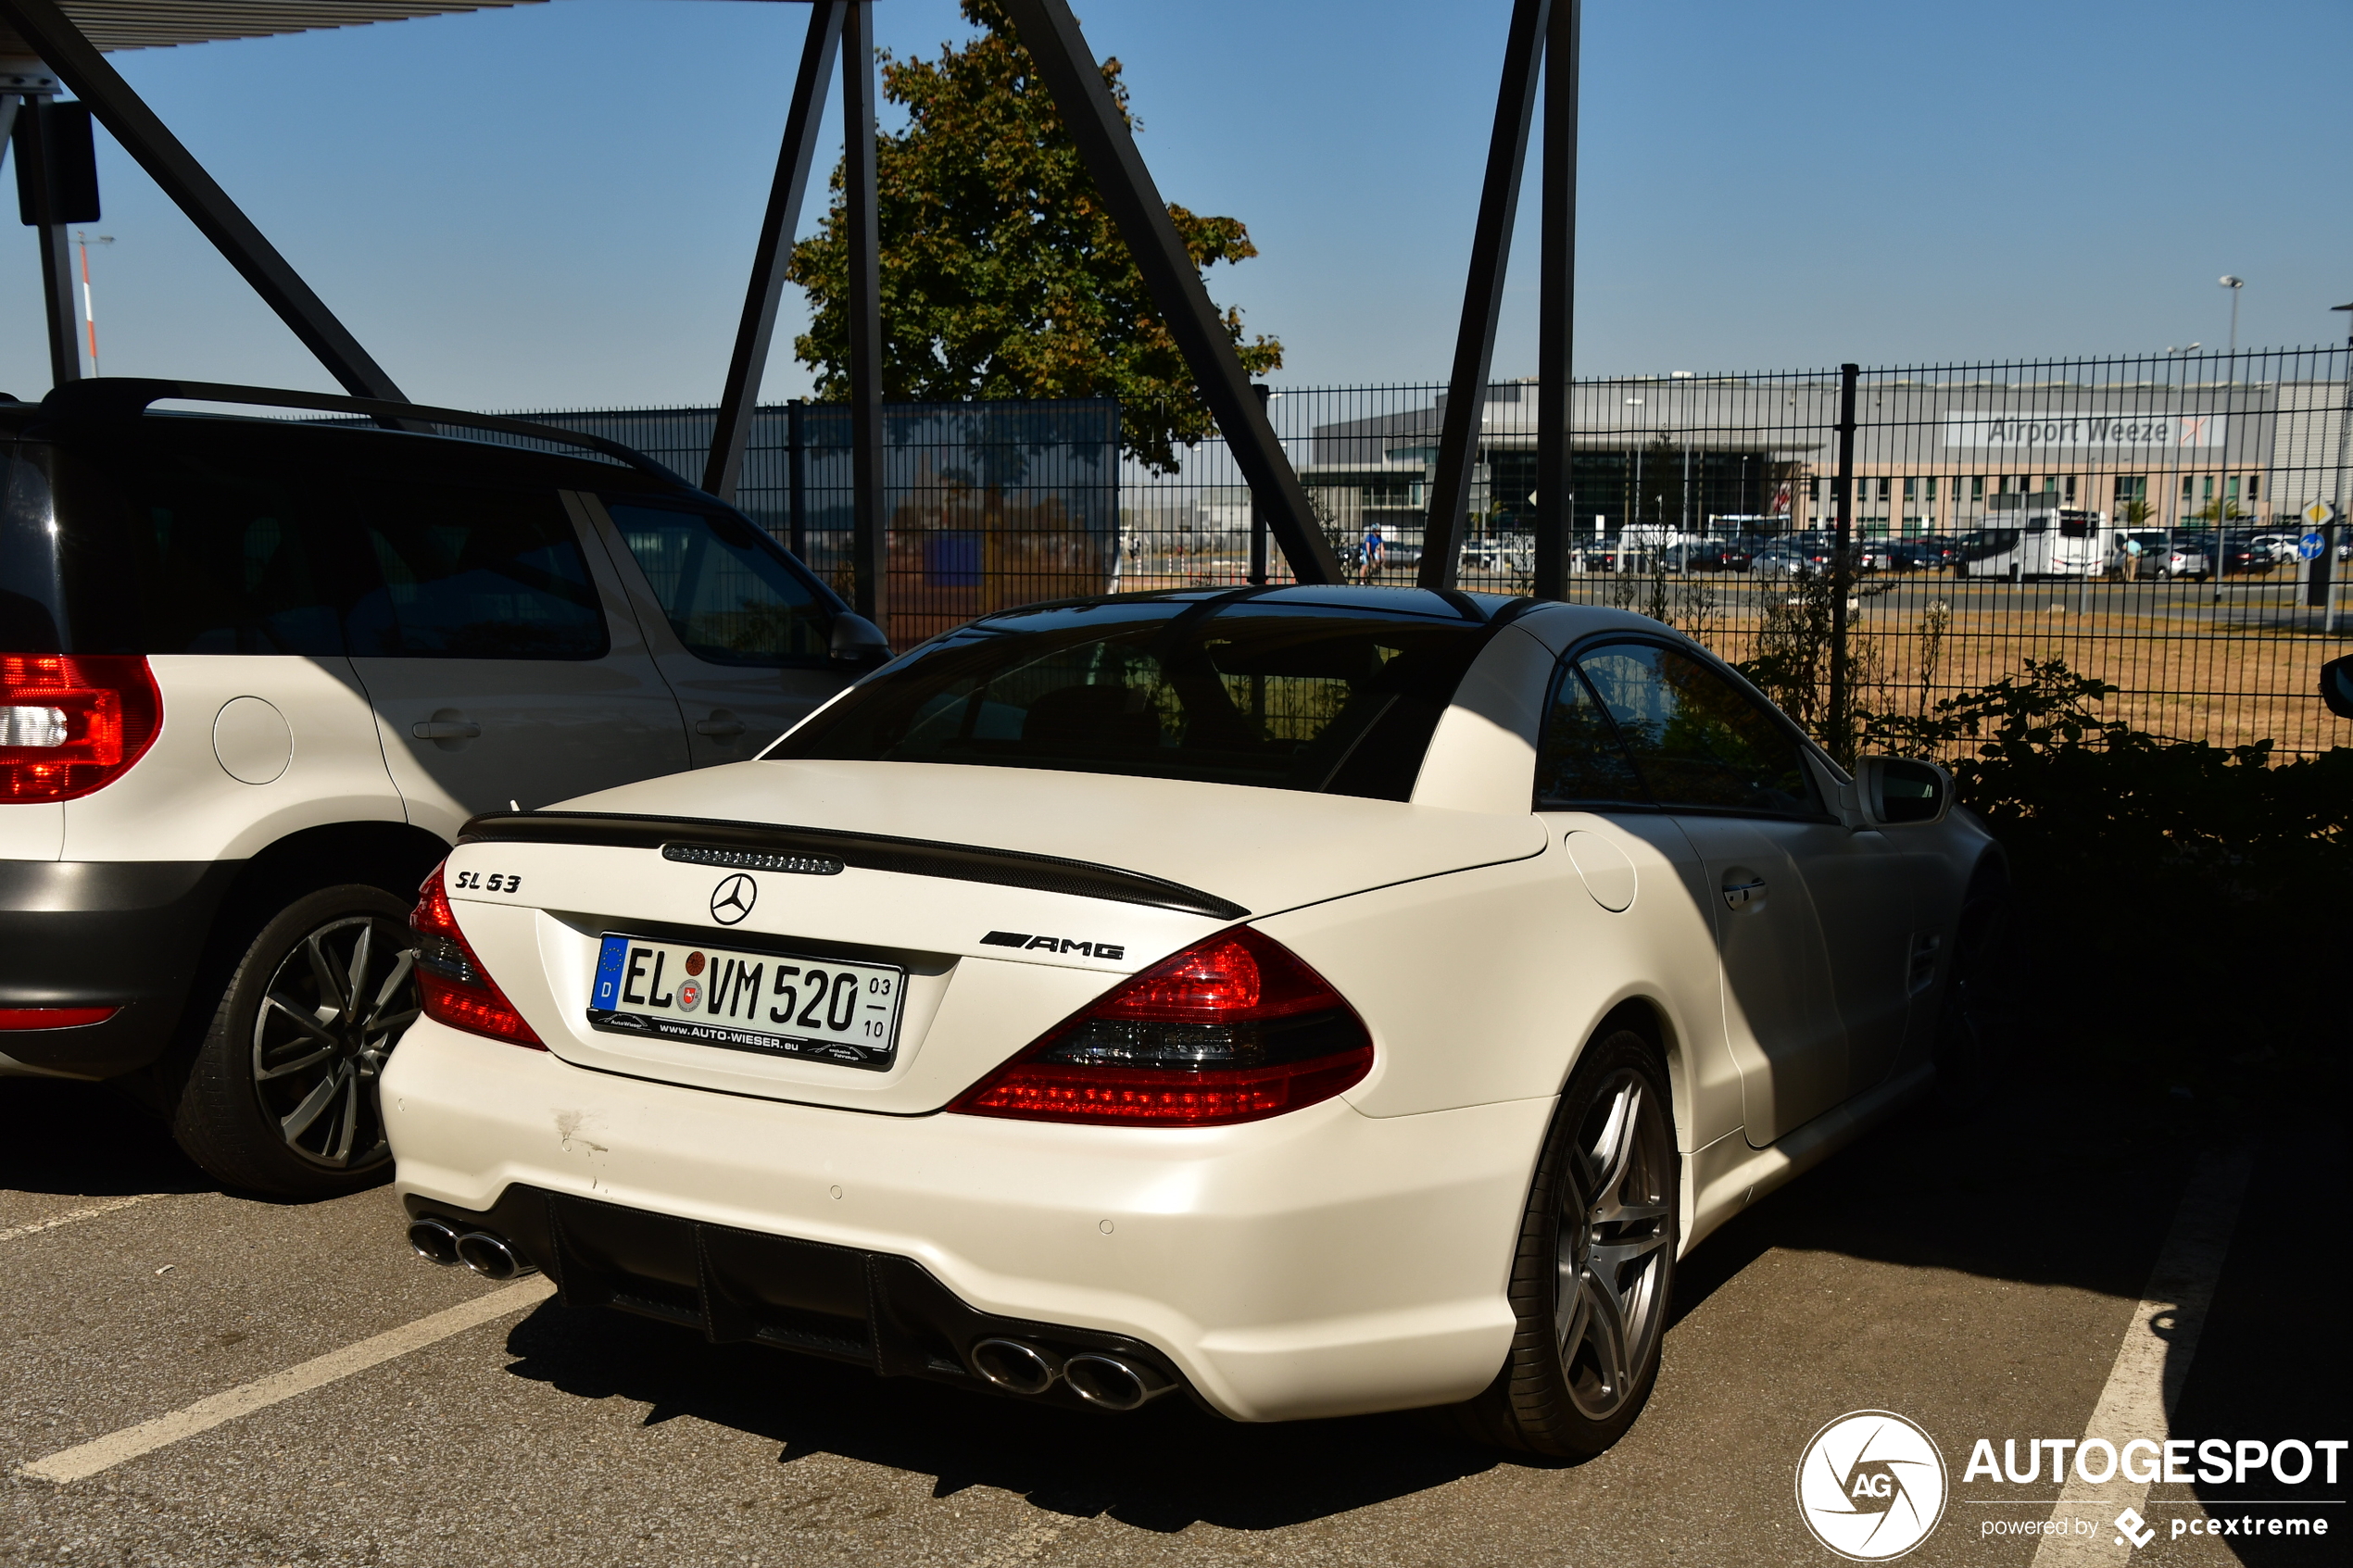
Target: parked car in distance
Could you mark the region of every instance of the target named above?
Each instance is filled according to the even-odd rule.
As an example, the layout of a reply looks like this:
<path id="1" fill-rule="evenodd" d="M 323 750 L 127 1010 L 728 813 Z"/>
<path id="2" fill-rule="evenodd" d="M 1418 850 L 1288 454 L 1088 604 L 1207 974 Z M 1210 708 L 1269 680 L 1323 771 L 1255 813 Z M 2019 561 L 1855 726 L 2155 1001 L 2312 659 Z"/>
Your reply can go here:
<path id="1" fill-rule="evenodd" d="M 1801 540 L 1788 540 L 1769 546 L 1754 556 L 1750 569 L 1752 574 L 1760 577 L 1803 578 L 1831 570 L 1834 554 L 1833 547 L 1827 544 L 1816 544 Z"/>
<path id="2" fill-rule="evenodd" d="M 572 1306 L 629 1311 L 721 1341 L 750 1342 L 1026 1401 L 1123 1412 L 1172 1397 L 1251 1423 L 1449 1406 L 1482 1439 L 1559 1458 L 1599 1453 L 1635 1421 L 1655 1376 L 1680 1259 L 1755 1200 L 1941 1085 L 1964 1101 L 1985 1087 L 1979 983 L 1996 970 L 2002 852 L 1931 763 L 1867 757 L 1851 777 L 1712 653 L 1653 620 L 1601 607 L 1348 586 L 1128 595 L 988 614 L 861 683 L 757 760 L 474 820 L 417 906 L 423 1018 L 385 1070 L 399 1196 L 416 1251 L 497 1278 L 542 1268 Z"/>
<path id="3" fill-rule="evenodd" d="M 1683 543 L 1669 547 L 1667 553 L 1667 570 L 1680 572 L 1746 572 L 1754 560 L 1754 547 L 1743 541 L 1728 539 Z"/>
<path id="4" fill-rule="evenodd" d="M 384 406 L 260 389 L 94 379 L 62 387 L 37 406 L 0 403 L 0 709 L 9 732 L 0 752 L 0 1072 L 119 1082 L 170 1119 L 182 1146 L 219 1181 L 291 1198 L 337 1194 L 381 1179 L 390 1160 L 375 1095 L 380 1072 L 417 1007 L 407 921 L 417 885 L 476 813 L 748 758 L 887 653 L 878 633 L 741 514 L 625 447 L 546 427 L 392 405 L 407 420 L 525 435 L 561 453 L 398 430 L 150 411 L 168 399 L 380 413 Z"/>
<path id="5" fill-rule="evenodd" d="M 2128 533 L 2112 558 L 2112 574 L 2145 580 L 2206 580 L 2210 574 L 2210 558 L 2200 536 L 2187 534 L 2174 535 L 2164 530 L 2145 530 Z M 2137 544 L 2137 552 L 2129 547 Z"/>

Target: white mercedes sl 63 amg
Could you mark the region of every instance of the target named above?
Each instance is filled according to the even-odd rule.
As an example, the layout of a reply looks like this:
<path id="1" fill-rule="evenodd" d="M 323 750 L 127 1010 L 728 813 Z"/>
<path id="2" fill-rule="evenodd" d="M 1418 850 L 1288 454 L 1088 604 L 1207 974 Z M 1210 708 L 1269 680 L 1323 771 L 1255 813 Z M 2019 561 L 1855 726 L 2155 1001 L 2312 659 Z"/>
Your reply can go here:
<path id="1" fill-rule="evenodd" d="M 562 1298 L 906 1375 L 1117 1411 L 1176 1390 L 1226 1417 L 1259 1422 L 1452 1405 L 1473 1434 L 1550 1455 L 1598 1452 L 1634 1420 L 1654 1381 L 1678 1258 L 1716 1226 L 1918 1095 L 1980 1076 L 1973 964 L 2002 897 L 2000 852 L 1930 763 L 1870 758 L 1852 778 L 1726 665 L 1659 622 L 1605 608 L 1420 590 L 1287 587 L 1119 596 L 997 613 L 933 640 L 854 684 L 755 759 L 472 821 L 414 915 L 424 1016 L 398 1044 L 380 1085 L 414 1247 L 495 1277 L 544 1269 Z"/>

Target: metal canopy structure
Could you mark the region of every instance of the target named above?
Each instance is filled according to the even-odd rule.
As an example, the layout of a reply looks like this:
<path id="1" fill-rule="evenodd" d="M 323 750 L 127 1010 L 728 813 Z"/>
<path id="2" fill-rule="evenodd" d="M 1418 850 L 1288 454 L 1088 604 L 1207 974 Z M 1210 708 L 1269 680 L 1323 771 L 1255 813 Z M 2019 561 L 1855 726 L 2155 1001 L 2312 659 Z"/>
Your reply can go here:
<path id="1" fill-rule="evenodd" d="M 23 105 L 43 103 L 69 87 L 352 395 L 388 403 L 408 401 L 387 374 L 104 57 L 110 51 L 279 34 L 534 4 L 540 0 L 0 0 L 0 136 Z M 707 490 L 728 497 L 740 476 L 747 429 L 773 341 L 785 257 L 806 197 L 827 88 L 837 56 L 842 69 L 851 322 L 850 377 L 856 497 L 855 604 L 870 619 L 885 614 L 887 520 L 881 516 L 882 335 L 875 173 L 873 0 L 808 0 L 812 13 L 704 478 Z M 1032 56 L 1268 525 L 1300 583 L 1337 582 L 1341 569 L 1160 195 L 1066 0 L 1004 0 L 1018 40 Z M 1566 403 L 1567 327 L 1567 169 L 1573 166 L 1577 0 L 1518 0 L 1456 359 L 1453 404 L 1475 413 L 1491 358 L 1495 319 L 1538 69 L 1546 51 L 1568 62 L 1567 93 L 1552 92 L 1546 119 L 1543 366 L 1552 403 Z M 1475 428 L 1450 422 L 1441 470 L 1457 496 L 1444 520 L 1434 498 L 1423 574 L 1451 587 Z M 65 224 L 43 220 L 54 377 L 61 384 L 81 373 L 63 278 Z M 1557 559 L 1566 486 L 1546 478 L 1544 508 Z M 1555 473 L 1566 480 L 1566 408 L 1546 429 Z"/>
<path id="2" fill-rule="evenodd" d="M 1456 583 L 1480 425 L 1539 81 L 1545 96 L 1540 226 L 1536 512 L 1533 594 L 1545 599 L 1566 596 L 1571 495 L 1569 410 L 1581 0 L 1515 0 L 1432 485 L 1429 489 L 1417 582 L 1427 589 L 1448 589 Z"/>

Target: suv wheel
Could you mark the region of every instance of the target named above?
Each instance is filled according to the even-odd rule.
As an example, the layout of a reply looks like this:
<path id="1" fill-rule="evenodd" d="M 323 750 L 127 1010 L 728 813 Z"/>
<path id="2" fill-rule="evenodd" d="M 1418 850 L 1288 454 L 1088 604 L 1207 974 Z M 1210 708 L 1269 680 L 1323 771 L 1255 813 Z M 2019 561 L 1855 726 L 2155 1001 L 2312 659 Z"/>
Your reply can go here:
<path id="1" fill-rule="evenodd" d="M 176 1111 L 174 1132 L 183 1149 L 208 1172 L 229 1185 L 291 1198 L 329 1198 L 371 1185 L 388 1173 L 392 1162 L 376 1094 L 382 1069 L 398 1036 L 418 1011 L 408 906 L 381 888 L 352 884 L 316 891 L 283 908 L 253 939 L 229 981 L 194 1061 Z"/>

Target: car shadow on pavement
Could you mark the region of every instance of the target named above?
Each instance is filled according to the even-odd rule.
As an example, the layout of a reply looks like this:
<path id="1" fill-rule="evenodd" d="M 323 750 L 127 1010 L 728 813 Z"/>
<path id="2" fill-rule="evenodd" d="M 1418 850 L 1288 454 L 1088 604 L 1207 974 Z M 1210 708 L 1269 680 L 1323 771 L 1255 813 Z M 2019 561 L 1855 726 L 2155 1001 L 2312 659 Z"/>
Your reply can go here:
<path id="1" fill-rule="evenodd" d="M 182 1153 L 163 1123 L 121 1094 L 101 1085 L 50 1079 L 0 1078 L 0 1190 L 58 1195 L 103 1197 L 218 1190 L 218 1185 Z"/>
<path id="2" fill-rule="evenodd" d="M 1153 1532 L 1176 1533 L 1196 1523 L 1252 1531 L 1298 1524 L 1428 1489 L 1508 1462 L 1504 1456 L 1454 1440 L 1422 1415 L 1400 1414 L 1264 1426 L 1229 1424 L 1171 1397 L 1129 1416 L 1066 1410 L 909 1379 L 880 1379 L 862 1369 L 745 1345 L 713 1346 L 677 1329 L 605 1311 L 571 1311 L 550 1301 L 511 1330 L 510 1372 L 590 1400 L 616 1398 L 648 1403 L 647 1425 L 686 1415 L 779 1443 L 782 1465 L 822 1452 L 937 1478 L 933 1495 L 943 1499 L 977 1486 L 1010 1492 L 1051 1513 L 1108 1518 Z"/>

